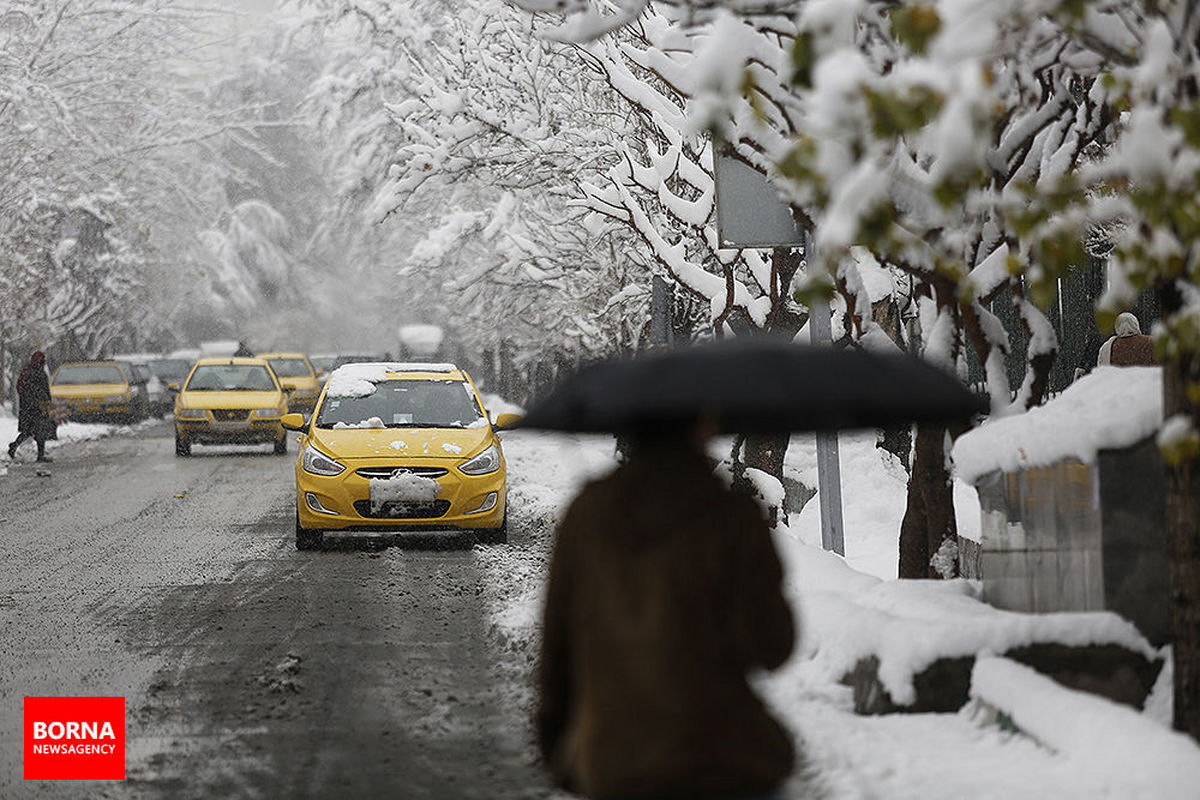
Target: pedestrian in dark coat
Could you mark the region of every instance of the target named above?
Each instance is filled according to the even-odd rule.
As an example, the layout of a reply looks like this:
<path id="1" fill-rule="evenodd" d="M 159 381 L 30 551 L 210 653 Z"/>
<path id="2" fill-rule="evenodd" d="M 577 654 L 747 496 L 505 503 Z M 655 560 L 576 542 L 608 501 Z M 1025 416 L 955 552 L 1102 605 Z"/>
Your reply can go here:
<path id="1" fill-rule="evenodd" d="M 1122 312 L 1117 318 L 1114 334 L 1101 346 L 1097 359 L 1097 365 L 1130 366 L 1149 366 L 1155 363 L 1152 337 L 1141 333 L 1136 315 L 1129 312 Z"/>
<path id="2" fill-rule="evenodd" d="M 56 436 L 56 424 L 51 413 L 51 397 L 48 378 L 45 368 L 45 354 L 40 350 L 34 352 L 19 374 L 17 384 L 19 409 L 18 414 L 18 436 L 8 447 L 9 459 L 15 459 L 17 449 L 26 439 L 33 438 L 37 445 L 37 460 L 43 462 L 53 461 L 45 452 L 45 441 Z"/>
<path id="3" fill-rule="evenodd" d="M 782 568 L 761 511 L 753 499 L 733 492 L 713 472 L 701 437 L 682 428 L 632 437 L 628 460 L 608 476 L 587 485 L 573 501 L 559 526 L 549 576 L 538 677 L 537 733 L 542 756 L 559 786 L 597 798 L 772 798 L 793 769 L 794 751 L 790 735 L 769 713 L 747 682 L 748 671 L 780 667 L 792 651 L 795 633 L 792 612 L 782 592 Z"/>

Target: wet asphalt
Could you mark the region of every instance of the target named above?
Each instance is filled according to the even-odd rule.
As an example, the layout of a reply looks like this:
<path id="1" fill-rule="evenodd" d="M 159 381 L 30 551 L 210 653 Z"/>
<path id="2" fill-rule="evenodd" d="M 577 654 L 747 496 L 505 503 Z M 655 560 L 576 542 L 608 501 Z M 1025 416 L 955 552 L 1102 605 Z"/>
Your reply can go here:
<path id="1" fill-rule="evenodd" d="M 552 794 L 535 762 L 527 717 L 528 666 L 495 642 L 487 617 L 490 590 L 477 545 L 434 536 L 387 548 L 368 538 L 313 553 L 293 548 L 293 443 L 288 456 L 271 455 L 270 447 L 195 448 L 193 458 L 175 457 L 169 422 L 162 420 L 114 437 L 57 447 L 50 466 L 32 463 L 32 449 L 0 479 L 0 737 L 0 798 L 46 797 L 177 798 L 541 798 Z M 126 781 L 23 781 L 22 710 L 24 696 L 100 695 L 126 698 Z M 510 546 L 521 546 L 520 520 L 510 520 Z"/>

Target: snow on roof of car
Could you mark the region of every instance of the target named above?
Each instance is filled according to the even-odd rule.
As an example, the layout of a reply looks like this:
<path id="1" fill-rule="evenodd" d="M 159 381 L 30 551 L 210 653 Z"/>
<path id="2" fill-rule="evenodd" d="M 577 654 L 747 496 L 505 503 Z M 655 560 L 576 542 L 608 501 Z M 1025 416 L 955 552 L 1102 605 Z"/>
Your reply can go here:
<path id="1" fill-rule="evenodd" d="M 364 397 L 374 393 L 376 384 L 387 379 L 389 374 L 408 372 L 435 373 L 449 373 L 460 372 L 455 364 L 445 363 L 397 362 L 368 362 L 346 364 L 334 370 L 327 383 L 326 396 L 349 397 Z"/>

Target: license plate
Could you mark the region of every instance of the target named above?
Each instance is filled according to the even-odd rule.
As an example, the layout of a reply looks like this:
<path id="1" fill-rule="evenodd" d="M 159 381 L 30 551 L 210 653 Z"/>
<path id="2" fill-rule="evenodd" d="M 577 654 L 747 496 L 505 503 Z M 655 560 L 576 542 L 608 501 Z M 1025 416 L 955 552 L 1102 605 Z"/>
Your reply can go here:
<path id="1" fill-rule="evenodd" d="M 77 412 L 97 412 L 101 411 L 103 407 L 98 405 L 79 405 L 75 406 L 73 410 Z"/>
<path id="2" fill-rule="evenodd" d="M 218 421 L 213 423 L 213 428 L 224 431 L 237 430 L 246 430 L 250 428 L 248 421 L 240 421 L 226 422 Z"/>

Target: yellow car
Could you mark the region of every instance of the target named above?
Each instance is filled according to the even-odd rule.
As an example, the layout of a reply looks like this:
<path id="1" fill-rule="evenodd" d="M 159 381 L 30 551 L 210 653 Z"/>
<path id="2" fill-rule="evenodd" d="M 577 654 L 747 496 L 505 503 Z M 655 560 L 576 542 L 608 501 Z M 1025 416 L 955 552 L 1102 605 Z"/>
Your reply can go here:
<path id="1" fill-rule="evenodd" d="M 264 359 L 231 357 L 227 358 L 204 358 L 196 361 L 176 397 L 174 406 L 175 450 L 177 456 L 190 456 L 192 444 L 248 444 L 273 443 L 275 454 L 286 454 L 288 433 L 281 427 L 281 418 L 289 411 L 286 391 Z"/>
<path id="2" fill-rule="evenodd" d="M 311 410 L 315 404 L 321 388 L 316 371 L 306 355 L 302 353 L 273 352 L 260 354 L 256 356 L 267 361 L 284 387 L 292 389 L 292 393 L 289 399 L 289 405 L 292 410 L 306 412 Z"/>
<path id="3" fill-rule="evenodd" d="M 51 398 L 66 404 L 69 418 L 74 421 L 95 420 L 114 420 L 131 423 L 146 417 L 149 413 L 147 397 L 140 389 L 125 366 L 114 360 L 63 363 L 57 368 L 50 382 Z"/>
<path id="4" fill-rule="evenodd" d="M 324 532 L 352 530 L 466 530 L 482 543 L 506 543 L 506 466 L 500 442 L 469 375 L 452 364 L 405 364 L 381 362 L 348 364 L 333 371 L 308 422 L 301 414 L 290 414 L 282 420 L 284 427 L 302 432 L 295 473 L 297 498 L 296 547 L 302 551 L 320 546 Z M 517 421 L 516 415 L 504 414 L 495 423 L 501 427 Z"/>

